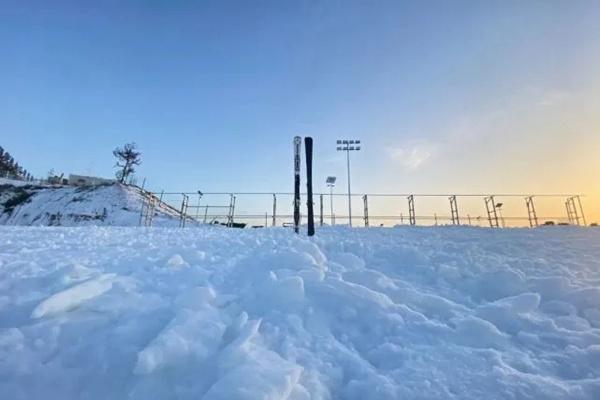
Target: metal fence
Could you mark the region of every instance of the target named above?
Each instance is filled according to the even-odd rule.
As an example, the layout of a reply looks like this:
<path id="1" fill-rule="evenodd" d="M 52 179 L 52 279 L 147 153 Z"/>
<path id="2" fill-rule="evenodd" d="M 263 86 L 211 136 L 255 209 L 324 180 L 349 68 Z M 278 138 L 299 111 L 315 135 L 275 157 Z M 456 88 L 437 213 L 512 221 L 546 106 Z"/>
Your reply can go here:
<path id="1" fill-rule="evenodd" d="M 380 194 L 351 194 L 352 210 L 360 210 L 348 216 L 348 195 L 337 193 L 315 193 L 315 224 L 320 225 L 348 225 L 366 227 L 404 225 L 462 225 L 487 226 L 495 228 L 510 227 L 535 227 L 545 224 L 563 224 L 587 226 L 581 194 Z M 247 225 L 252 227 L 285 226 L 293 222 L 293 192 L 165 192 L 146 192 L 151 201 L 178 210 L 181 226 L 218 223 L 233 226 Z M 148 218 L 141 216 L 140 223 Z M 302 212 L 306 209 L 303 203 Z"/>

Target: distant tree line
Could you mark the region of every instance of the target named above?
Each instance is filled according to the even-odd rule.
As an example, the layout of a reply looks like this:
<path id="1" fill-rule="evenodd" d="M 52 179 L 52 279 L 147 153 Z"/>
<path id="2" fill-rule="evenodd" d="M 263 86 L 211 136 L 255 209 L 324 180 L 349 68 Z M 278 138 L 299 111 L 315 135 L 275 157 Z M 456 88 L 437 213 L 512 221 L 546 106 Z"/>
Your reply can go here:
<path id="1" fill-rule="evenodd" d="M 0 146 L 0 177 L 4 177 L 21 180 L 31 181 L 34 179 L 32 175 L 17 162 L 10 153 L 4 150 L 2 146 Z"/>

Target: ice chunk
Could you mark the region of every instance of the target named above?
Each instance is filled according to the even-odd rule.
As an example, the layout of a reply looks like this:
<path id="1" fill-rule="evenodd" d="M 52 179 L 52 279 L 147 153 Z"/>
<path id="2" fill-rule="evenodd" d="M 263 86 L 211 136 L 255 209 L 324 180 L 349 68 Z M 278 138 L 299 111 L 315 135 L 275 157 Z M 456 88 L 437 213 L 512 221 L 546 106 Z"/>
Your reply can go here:
<path id="1" fill-rule="evenodd" d="M 167 263 L 168 266 L 174 268 L 178 268 L 183 267 L 188 265 L 187 263 L 180 254 L 174 254 L 174 255 L 170 257 Z"/>
<path id="2" fill-rule="evenodd" d="M 152 373 L 157 369 L 181 362 L 191 357 L 201 360 L 207 358 L 217 350 L 223 334 L 225 327 L 217 310 L 211 307 L 205 307 L 198 311 L 194 311 L 186 309 L 182 310 L 156 338 L 145 348 L 139 353 L 133 373 L 142 375 Z"/>
<path id="3" fill-rule="evenodd" d="M 283 400 L 288 399 L 297 384 L 303 368 L 287 362 L 273 353 L 260 354 L 261 359 L 255 359 L 251 362 L 246 362 L 230 370 L 212 386 L 203 398 L 205 400 Z"/>
<path id="4" fill-rule="evenodd" d="M 540 303 L 540 295 L 536 293 L 525 293 L 518 295 L 501 299 L 483 306 L 479 309 L 492 308 L 500 308 L 516 314 L 528 313 L 537 309 Z"/>
<path id="5" fill-rule="evenodd" d="M 289 302 L 294 303 L 301 302 L 304 298 L 304 282 L 302 278 L 298 276 L 294 276 L 290 277 L 287 277 L 276 281 L 272 298 L 273 301 L 278 301 L 287 303 Z"/>
<path id="6" fill-rule="evenodd" d="M 83 303 L 99 296 L 111 289 L 116 274 L 105 274 L 97 278 L 87 281 L 55 294 L 45 300 L 36 307 L 31 314 L 31 318 L 40 318 L 46 316 L 51 316 L 63 312 L 68 312 L 78 307 Z"/>
<path id="7" fill-rule="evenodd" d="M 245 323 L 237 339 L 233 341 L 219 354 L 217 363 L 220 377 L 203 398 L 207 400 L 234 399 L 252 400 L 267 399 L 288 399 L 298 382 L 302 371 L 301 367 L 284 359 L 276 353 L 252 342 L 259 334 L 260 320 L 248 321 L 242 316 L 238 323 Z"/>
<path id="8" fill-rule="evenodd" d="M 467 317 L 467 318 L 456 320 L 456 337 L 458 342 L 467 346 L 474 347 L 488 348 L 489 347 L 500 347 L 507 343 L 508 336 L 499 331 L 497 327 L 488 321 L 475 317 Z"/>
<path id="9" fill-rule="evenodd" d="M 214 289 L 210 287 L 196 287 L 187 291 L 179 297 L 177 299 L 176 304 L 181 308 L 198 309 L 204 307 L 208 303 L 213 302 L 216 298 L 216 293 Z"/>

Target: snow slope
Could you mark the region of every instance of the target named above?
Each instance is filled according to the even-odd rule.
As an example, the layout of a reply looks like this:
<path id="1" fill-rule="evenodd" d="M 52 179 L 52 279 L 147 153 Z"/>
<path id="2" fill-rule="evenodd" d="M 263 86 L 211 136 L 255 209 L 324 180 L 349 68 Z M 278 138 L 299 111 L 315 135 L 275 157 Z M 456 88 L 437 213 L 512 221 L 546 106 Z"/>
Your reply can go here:
<path id="1" fill-rule="evenodd" d="M 13 179 L 6 178 L 0 177 L 0 185 L 9 185 L 17 187 L 31 185 L 31 182 Z"/>
<path id="2" fill-rule="evenodd" d="M 145 199 L 146 194 L 136 187 L 114 184 L 81 187 L 63 186 L 17 186 L 4 184 L 0 189 L 0 225 L 37 225 L 66 226 L 99 225 L 134 226 L 140 225 L 140 209 Z M 179 217 L 176 211 L 165 206 L 156 208 L 156 216 L 153 224 L 165 226 L 177 226 Z"/>
<path id="3" fill-rule="evenodd" d="M 287 229 L 235 230 L 207 226 L 190 229 L 89 227 L 0 227 L 0 392 L 5 399 L 555 399 L 600 399 L 600 230 L 569 227 L 494 230 L 462 227 L 368 229 L 324 228 L 313 239 L 294 235 Z"/>

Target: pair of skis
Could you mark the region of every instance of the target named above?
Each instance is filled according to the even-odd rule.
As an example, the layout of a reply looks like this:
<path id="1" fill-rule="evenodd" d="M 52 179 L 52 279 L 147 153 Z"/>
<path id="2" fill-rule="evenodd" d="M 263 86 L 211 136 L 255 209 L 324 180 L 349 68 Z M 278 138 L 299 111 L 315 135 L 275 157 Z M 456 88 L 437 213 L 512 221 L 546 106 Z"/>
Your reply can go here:
<path id="1" fill-rule="evenodd" d="M 313 141 L 311 137 L 304 138 L 306 161 L 307 185 L 307 216 L 308 236 L 313 236 L 315 232 L 314 223 L 313 197 L 312 180 Z M 302 138 L 297 135 L 294 139 L 294 229 L 295 233 L 299 233 L 300 219 L 300 177 L 301 155 L 301 150 Z"/>

